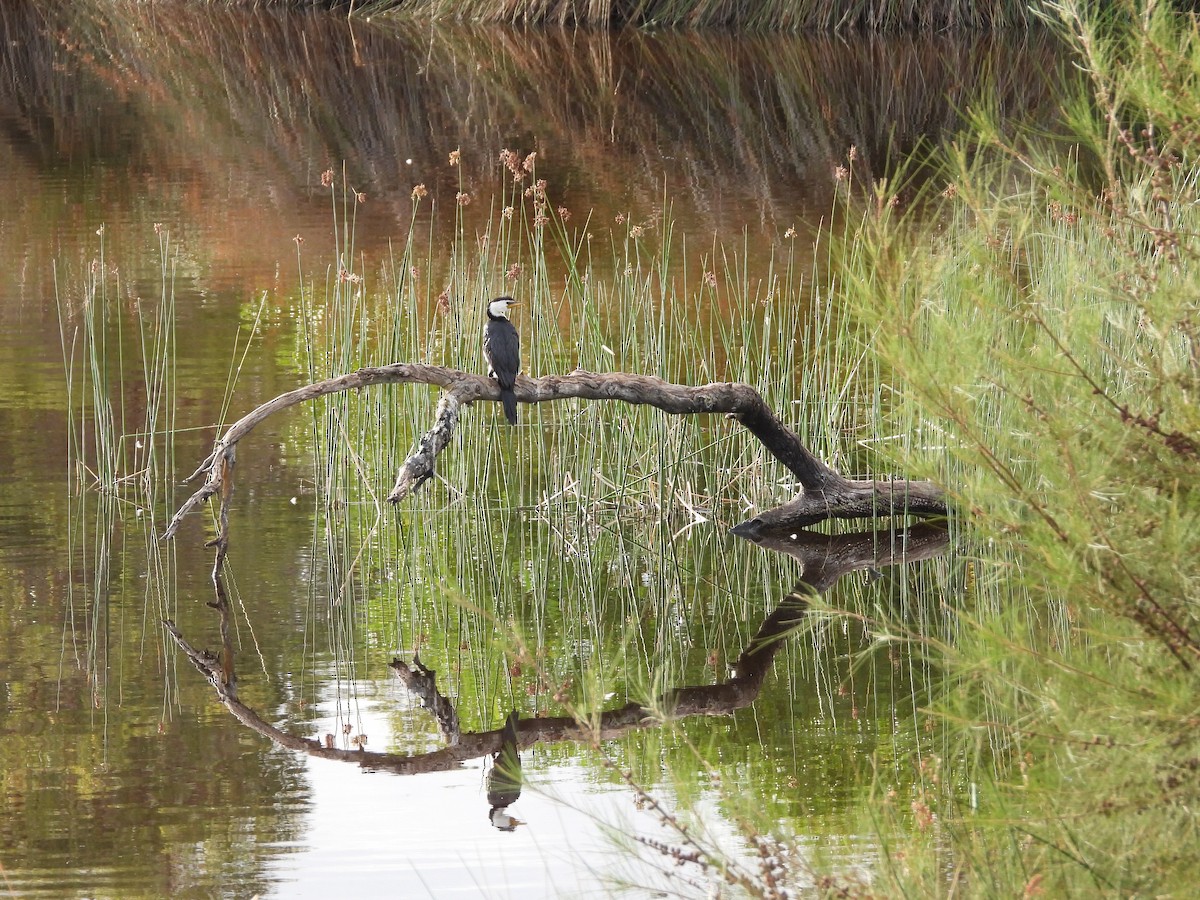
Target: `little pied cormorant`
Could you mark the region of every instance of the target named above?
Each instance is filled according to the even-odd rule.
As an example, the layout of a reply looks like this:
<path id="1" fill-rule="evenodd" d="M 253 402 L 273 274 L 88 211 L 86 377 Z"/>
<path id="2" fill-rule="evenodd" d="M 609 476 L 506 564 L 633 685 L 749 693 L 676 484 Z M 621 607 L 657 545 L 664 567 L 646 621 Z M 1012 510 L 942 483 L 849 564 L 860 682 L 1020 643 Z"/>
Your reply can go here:
<path id="1" fill-rule="evenodd" d="M 493 754 L 492 767 L 486 776 L 487 798 L 490 806 L 489 819 L 496 828 L 505 831 L 513 831 L 517 825 L 524 824 L 508 813 L 508 808 L 520 798 L 523 779 L 519 748 L 519 713 L 514 710 L 509 715 L 502 730 L 502 743 L 500 749 Z"/>
<path id="2" fill-rule="evenodd" d="M 499 384 L 505 414 L 510 424 L 517 424 L 517 403 L 513 389 L 520 366 L 520 339 L 517 331 L 508 318 L 508 308 L 520 302 L 504 295 L 493 300 L 487 306 L 487 320 L 484 331 L 484 350 L 489 366 L 489 376 L 494 377 Z"/>

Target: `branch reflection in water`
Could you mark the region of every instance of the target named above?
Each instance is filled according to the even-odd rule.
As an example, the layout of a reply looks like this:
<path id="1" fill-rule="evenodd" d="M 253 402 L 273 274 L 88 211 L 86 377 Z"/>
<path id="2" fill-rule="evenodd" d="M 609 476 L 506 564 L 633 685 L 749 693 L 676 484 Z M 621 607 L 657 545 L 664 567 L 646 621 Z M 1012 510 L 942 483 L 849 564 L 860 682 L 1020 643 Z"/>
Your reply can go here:
<path id="1" fill-rule="evenodd" d="M 520 795 L 522 779 L 519 751 L 536 743 L 576 742 L 592 744 L 662 724 L 662 715 L 634 701 L 591 718 L 561 716 L 521 719 L 514 709 L 500 730 L 462 733 L 455 705 L 437 687 L 436 674 L 415 655 L 411 664 L 395 658 L 389 667 L 434 716 L 448 746 L 424 754 L 400 754 L 336 748 L 333 744 L 292 734 L 266 722 L 258 713 L 238 698 L 228 599 L 220 571 L 214 572 L 215 600 L 208 604 L 218 612 L 222 652 L 195 649 L 171 621 L 163 622 L 176 643 L 214 687 L 218 698 L 238 721 L 282 747 L 316 757 L 352 763 L 371 771 L 408 775 L 454 769 L 469 760 L 492 757 L 487 786 L 490 821 L 500 830 L 511 830 L 521 823 L 507 811 Z M 831 535 L 808 531 L 777 533 L 739 526 L 731 531 L 765 548 L 798 559 L 803 567 L 802 577 L 758 627 L 735 661 L 730 678 L 717 684 L 678 687 L 664 693 L 653 705 L 673 718 L 704 715 L 729 715 L 755 702 L 777 653 L 803 622 L 810 600 L 851 572 L 913 563 L 942 555 L 950 547 L 949 532 L 941 525 L 924 521 L 909 527 Z"/>

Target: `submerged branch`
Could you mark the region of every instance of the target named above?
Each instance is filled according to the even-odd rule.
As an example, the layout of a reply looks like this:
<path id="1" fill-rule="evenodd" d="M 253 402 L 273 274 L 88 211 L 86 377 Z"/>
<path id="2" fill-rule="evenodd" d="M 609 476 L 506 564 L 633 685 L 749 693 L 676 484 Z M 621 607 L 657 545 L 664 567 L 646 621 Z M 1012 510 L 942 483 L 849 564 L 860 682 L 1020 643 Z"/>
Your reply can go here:
<path id="1" fill-rule="evenodd" d="M 732 534 L 748 539 L 764 548 L 790 556 L 800 561 L 803 566 L 802 580 L 796 589 L 816 595 L 823 594 L 844 575 L 865 568 L 873 570 L 930 559 L 943 554 L 950 545 L 950 533 L 943 524 L 924 522 L 914 524 L 906 528 L 830 535 L 809 531 L 780 533 L 763 530 L 752 519 L 731 529 Z"/>
<path id="2" fill-rule="evenodd" d="M 906 514 L 945 515 L 947 507 L 943 489 L 929 482 L 861 480 L 848 479 L 812 454 L 797 435 L 782 423 L 750 384 L 714 383 L 698 386 L 679 385 L 650 376 L 621 373 L 594 373 L 578 370 L 568 374 L 530 378 L 519 375 L 515 389 L 517 401 L 528 404 L 573 399 L 620 402 L 651 406 L 673 415 L 723 413 L 750 431 L 774 457 L 795 475 L 803 489 L 795 500 L 753 518 L 748 525 L 767 530 L 798 528 L 831 518 L 872 518 Z M 436 457 L 450 442 L 457 427 L 461 405 L 479 400 L 500 401 L 499 386 L 492 378 L 439 366 L 398 363 L 370 368 L 307 385 L 266 402 L 229 427 L 196 474 L 207 473 L 205 484 L 180 507 L 163 534 L 164 540 L 174 537 L 184 517 L 219 491 L 226 502 L 230 493 L 229 473 L 237 443 L 271 414 L 309 400 L 330 394 L 379 384 L 408 383 L 436 385 L 447 391 L 438 406 L 436 421 L 401 467 L 389 500 L 396 504 L 434 475 Z M 223 517 L 215 543 L 223 547 L 227 539 L 227 525 Z"/>

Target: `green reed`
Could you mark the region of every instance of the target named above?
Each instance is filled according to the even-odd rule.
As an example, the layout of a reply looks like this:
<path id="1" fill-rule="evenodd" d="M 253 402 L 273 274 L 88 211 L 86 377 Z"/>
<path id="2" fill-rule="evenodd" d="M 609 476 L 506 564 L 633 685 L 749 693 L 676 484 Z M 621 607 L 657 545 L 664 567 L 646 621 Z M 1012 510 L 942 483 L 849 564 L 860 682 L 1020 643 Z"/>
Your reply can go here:
<path id="1" fill-rule="evenodd" d="M 158 298 L 126 304 L 117 301 L 123 292 L 116 270 L 109 271 L 102 225 L 95 256 L 86 266 L 78 284 L 55 273 L 68 415 L 68 531 L 66 542 L 68 581 L 68 612 L 62 642 L 77 666 L 87 672 L 95 707 L 107 711 L 109 674 L 124 659 L 125 641 L 109 646 L 114 628 L 135 637 L 131 651 L 139 660 L 166 656 L 158 620 L 175 615 L 174 554 L 158 544 L 156 536 L 176 500 L 174 441 L 178 390 L 174 284 L 175 250 L 166 231 L 155 226 L 160 273 Z M 135 545 L 148 570 L 140 583 L 112 582 Z M 143 593 L 143 601 L 130 607 L 120 604 L 122 619 L 112 621 L 110 602 L 115 595 L 135 590 Z M 123 618 L 127 609 L 141 610 L 134 622 Z M 169 678 L 163 691 L 168 698 L 173 687 Z M 141 397 L 135 406 L 129 397 Z"/>

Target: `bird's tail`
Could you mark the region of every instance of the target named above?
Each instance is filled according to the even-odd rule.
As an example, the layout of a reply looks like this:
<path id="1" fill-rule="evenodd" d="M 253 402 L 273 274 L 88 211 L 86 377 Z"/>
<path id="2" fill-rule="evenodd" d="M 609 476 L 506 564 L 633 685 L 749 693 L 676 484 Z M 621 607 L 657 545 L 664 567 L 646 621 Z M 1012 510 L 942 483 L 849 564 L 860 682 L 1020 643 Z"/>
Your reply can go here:
<path id="1" fill-rule="evenodd" d="M 517 425 L 517 403 L 514 391 L 510 389 L 501 389 L 501 398 L 505 415 L 509 423 L 513 425 Z"/>

